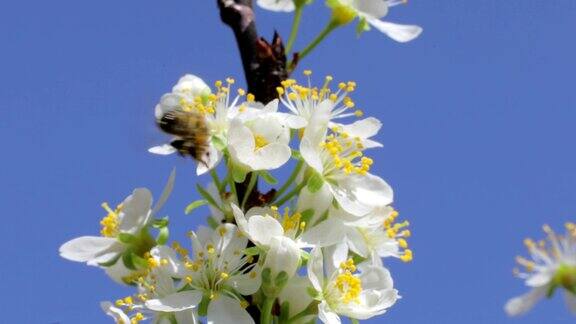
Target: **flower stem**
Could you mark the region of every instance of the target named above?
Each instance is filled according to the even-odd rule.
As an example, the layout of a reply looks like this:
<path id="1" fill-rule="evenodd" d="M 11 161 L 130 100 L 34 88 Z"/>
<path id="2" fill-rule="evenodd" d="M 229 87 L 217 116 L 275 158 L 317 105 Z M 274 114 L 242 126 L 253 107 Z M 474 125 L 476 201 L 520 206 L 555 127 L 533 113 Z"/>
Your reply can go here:
<path id="1" fill-rule="evenodd" d="M 236 184 L 234 180 L 233 171 L 233 167 L 230 162 L 227 164 L 228 168 L 228 175 L 227 180 L 229 184 L 231 193 L 232 193 L 235 198 L 236 203 L 238 203 L 238 197 L 236 188 Z"/>
<path id="2" fill-rule="evenodd" d="M 291 31 L 285 50 L 286 55 L 289 55 L 297 36 L 304 6 L 297 6 L 295 9 Z"/>
<path id="3" fill-rule="evenodd" d="M 258 178 L 257 172 L 251 172 L 250 174 L 250 178 L 247 189 L 246 190 L 243 197 L 241 205 L 241 209 L 244 210 L 246 204 L 250 195 L 251 195 L 252 191 L 253 190 Z"/>
<path id="4" fill-rule="evenodd" d="M 260 323 L 263 324 L 268 324 L 272 323 L 272 308 L 274 304 L 275 298 L 271 297 L 266 297 L 264 301 L 264 303 L 261 310 L 261 314 Z"/>
<path id="5" fill-rule="evenodd" d="M 286 182 L 284 184 L 277 192 L 275 195 L 276 198 L 281 196 L 290 186 L 295 180 L 299 173 L 303 165 L 303 160 L 299 160 L 293 171 Z"/>
<path id="6" fill-rule="evenodd" d="M 307 183 L 306 181 L 302 181 L 301 183 L 296 186 L 293 190 L 288 193 L 282 198 L 275 202 L 274 203 L 275 205 L 280 206 L 290 199 L 294 196 L 298 194 L 301 190 Z"/>
<path id="7" fill-rule="evenodd" d="M 331 20 L 326 26 L 311 43 L 306 46 L 299 54 L 298 58 L 300 61 L 305 57 L 321 43 L 335 28 L 339 26 L 339 24 L 333 20 Z"/>
<path id="8" fill-rule="evenodd" d="M 217 172 L 216 173 L 215 169 L 211 169 L 210 172 L 211 178 L 212 176 L 213 181 L 217 188 L 218 188 L 219 192 L 221 192 L 221 188 L 222 184 L 220 182 Z"/>

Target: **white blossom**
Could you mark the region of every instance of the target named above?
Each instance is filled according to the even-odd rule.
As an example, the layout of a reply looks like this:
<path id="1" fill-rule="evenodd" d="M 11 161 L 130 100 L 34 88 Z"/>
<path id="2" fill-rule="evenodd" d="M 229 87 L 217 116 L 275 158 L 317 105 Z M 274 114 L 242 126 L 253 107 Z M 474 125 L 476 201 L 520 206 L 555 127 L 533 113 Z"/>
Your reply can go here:
<path id="1" fill-rule="evenodd" d="M 505 310 L 509 316 L 515 316 L 523 314 L 529 311 L 537 302 L 556 289 L 560 287 L 565 288 L 565 297 L 567 305 L 572 312 L 576 315 L 576 225 L 570 223 L 566 223 L 566 235 L 557 235 L 549 226 L 545 225 L 544 230 L 548 236 L 547 241 L 535 242 L 528 238 L 524 242 L 530 253 L 532 261 L 522 257 L 515 258 L 518 264 L 524 267 L 525 271 L 515 270 L 516 275 L 520 278 L 525 280 L 525 285 L 531 288 L 529 292 L 520 296 L 510 299 L 505 306 Z"/>
<path id="2" fill-rule="evenodd" d="M 59 250 L 62 257 L 72 261 L 85 262 L 89 265 L 97 266 L 105 263 L 114 262 L 131 246 L 120 241 L 118 237 L 122 234 L 126 234 L 134 236 L 140 236 L 142 231 L 157 212 L 161 208 L 168 198 L 172 190 L 175 177 L 175 171 L 172 172 L 160 198 L 153 209 L 152 207 L 152 196 L 150 191 L 145 188 L 139 188 L 134 190 L 132 194 L 125 199 L 116 209 L 112 210 L 107 204 L 102 204 L 109 214 L 101 220 L 102 229 L 101 232 L 102 236 L 83 236 L 69 241 L 63 244 Z"/>

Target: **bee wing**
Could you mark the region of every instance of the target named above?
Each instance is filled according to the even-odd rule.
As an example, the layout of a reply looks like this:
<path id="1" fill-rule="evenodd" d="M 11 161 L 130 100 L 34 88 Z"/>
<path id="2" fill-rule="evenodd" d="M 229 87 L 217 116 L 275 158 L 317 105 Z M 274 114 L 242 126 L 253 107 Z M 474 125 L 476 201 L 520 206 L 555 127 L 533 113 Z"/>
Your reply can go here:
<path id="1" fill-rule="evenodd" d="M 166 155 L 172 154 L 178 151 L 175 148 L 169 144 L 163 144 L 165 145 L 155 146 L 150 148 L 149 147 L 148 152 L 155 154 L 164 155 Z"/>

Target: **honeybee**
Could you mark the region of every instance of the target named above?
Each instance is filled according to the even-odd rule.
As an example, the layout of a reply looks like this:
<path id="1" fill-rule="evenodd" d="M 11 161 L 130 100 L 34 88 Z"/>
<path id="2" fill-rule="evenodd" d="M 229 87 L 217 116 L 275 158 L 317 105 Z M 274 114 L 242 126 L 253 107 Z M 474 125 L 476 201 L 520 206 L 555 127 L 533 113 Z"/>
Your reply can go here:
<path id="1" fill-rule="evenodd" d="M 174 110 L 165 113 L 157 121 L 158 126 L 165 132 L 176 137 L 169 143 L 182 157 L 189 156 L 208 167 L 207 163 L 209 156 L 209 131 L 205 117 L 198 113 L 179 110 Z"/>

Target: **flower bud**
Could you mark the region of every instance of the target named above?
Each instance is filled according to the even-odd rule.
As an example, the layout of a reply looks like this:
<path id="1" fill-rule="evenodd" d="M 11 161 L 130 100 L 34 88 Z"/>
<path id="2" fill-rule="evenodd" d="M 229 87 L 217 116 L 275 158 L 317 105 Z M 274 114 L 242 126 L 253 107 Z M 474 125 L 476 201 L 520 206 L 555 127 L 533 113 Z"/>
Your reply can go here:
<path id="1" fill-rule="evenodd" d="M 263 268 L 270 268 L 272 281 L 275 282 L 277 277 L 281 272 L 285 272 L 285 279 L 291 278 L 296 272 L 299 266 L 300 256 L 300 250 L 295 242 L 288 238 L 281 236 L 276 236 L 271 239 L 270 244 L 270 248 L 267 254 Z"/>

